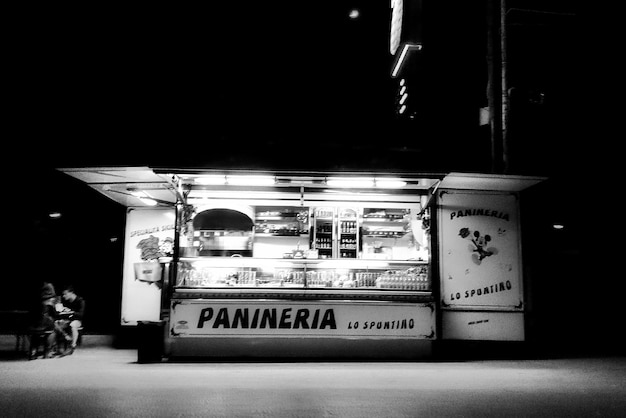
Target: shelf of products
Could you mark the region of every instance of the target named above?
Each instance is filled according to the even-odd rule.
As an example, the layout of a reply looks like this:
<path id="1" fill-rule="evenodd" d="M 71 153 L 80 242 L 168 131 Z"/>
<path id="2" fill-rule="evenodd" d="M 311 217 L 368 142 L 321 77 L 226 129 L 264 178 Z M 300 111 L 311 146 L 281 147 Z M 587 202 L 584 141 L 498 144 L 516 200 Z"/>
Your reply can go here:
<path id="1" fill-rule="evenodd" d="M 309 212 L 308 208 L 296 207 L 268 207 L 260 206 L 255 208 L 255 221 L 254 226 L 255 234 L 259 236 L 302 236 L 309 234 Z"/>
<path id="2" fill-rule="evenodd" d="M 312 245 L 315 250 L 317 250 L 320 258 L 334 258 L 336 246 L 335 226 L 335 208 L 329 208 L 316 208 L 313 213 L 313 236 Z"/>
<path id="3" fill-rule="evenodd" d="M 362 225 L 363 230 L 362 233 L 364 237 L 389 238 L 395 238 L 402 237 L 410 231 L 410 210 L 406 209 L 365 209 L 363 214 Z"/>
<path id="4" fill-rule="evenodd" d="M 338 240 L 339 258 L 345 259 L 346 258 L 357 258 L 359 247 L 359 238 L 358 215 L 356 210 L 348 208 L 344 208 L 339 211 L 338 226 Z"/>

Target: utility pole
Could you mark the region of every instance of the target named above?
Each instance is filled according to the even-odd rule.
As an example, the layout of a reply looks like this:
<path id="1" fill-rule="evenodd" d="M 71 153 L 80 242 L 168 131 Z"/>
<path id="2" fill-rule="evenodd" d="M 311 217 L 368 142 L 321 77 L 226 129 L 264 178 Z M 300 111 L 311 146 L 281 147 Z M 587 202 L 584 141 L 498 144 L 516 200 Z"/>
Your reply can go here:
<path id="1" fill-rule="evenodd" d="M 508 78 L 507 69 L 507 26 L 506 21 L 507 13 L 506 0 L 500 0 L 500 55 L 501 79 L 502 111 L 501 115 L 502 121 L 502 169 L 505 174 L 509 172 L 510 167 L 510 163 L 509 159 L 510 155 L 508 130 L 509 110 L 510 105 L 509 98 Z"/>
<path id="2" fill-rule="evenodd" d="M 509 153 L 507 129 L 509 104 L 507 74 L 506 35 L 506 0 L 487 0 L 487 54 L 488 74 L 487 93 L 489 113 L 489 121 L 491 132 L 491 172 L 496 173 L 506 173 L 509 168 Z"/>
<path id="3" fill-rule="evenodd" d="M 500 32 L 499 28 L 500 24 L 500 9 L 496 4 L 501 0 L 487 0 L 487 69 L 488 73 L 487 90 L 491 146 L 491 173 L 500 173 L 502 170 L 502 127 L 501 76 L 500 59 L 501 59 L 499 38 Z"/>

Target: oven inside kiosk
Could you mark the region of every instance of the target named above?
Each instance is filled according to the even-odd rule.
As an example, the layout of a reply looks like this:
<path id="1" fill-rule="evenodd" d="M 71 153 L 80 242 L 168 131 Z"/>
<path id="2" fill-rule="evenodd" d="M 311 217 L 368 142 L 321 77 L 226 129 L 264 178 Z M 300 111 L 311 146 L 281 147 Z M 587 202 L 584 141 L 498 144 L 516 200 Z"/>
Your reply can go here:
<path id="1" fill-rule="evenodd" d="M 435 334 L 435 306 L 432 291 L 429 191 L 438 178 L 380 178 L 346 177 L 339 179 L 324 176 L 248 177 L 249 184 L 269 184 L 246 187 L 236 175 L 218 176 L 177 173 L 175 177 L 183 198 L 177 204 L 178 252 L 168 264 L 170 276 L 165 298 L 168 335 L 166 344 L 168 356 L 343 358 L 414 358 L 429 355 Z"/>

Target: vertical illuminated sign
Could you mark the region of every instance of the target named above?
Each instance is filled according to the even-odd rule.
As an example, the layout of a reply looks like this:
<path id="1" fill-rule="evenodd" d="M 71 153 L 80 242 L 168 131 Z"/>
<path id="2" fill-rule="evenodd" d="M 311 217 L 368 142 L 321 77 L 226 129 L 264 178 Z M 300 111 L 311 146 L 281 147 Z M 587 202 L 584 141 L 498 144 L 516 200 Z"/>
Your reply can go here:
<path id="1" fill-rule="evenodd" d="M 391 0 L 392 9 L 392 13 L 390 35 L 390 54 L 395 55 L 400 44 L 402 31 L 403 7 L 403 0 Z"/>

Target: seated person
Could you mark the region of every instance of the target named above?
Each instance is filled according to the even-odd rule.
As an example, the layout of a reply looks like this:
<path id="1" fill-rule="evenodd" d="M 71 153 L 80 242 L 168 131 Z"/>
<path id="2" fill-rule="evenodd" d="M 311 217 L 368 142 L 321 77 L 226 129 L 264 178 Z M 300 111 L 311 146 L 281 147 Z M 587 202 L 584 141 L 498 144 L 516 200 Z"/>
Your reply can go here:
<path id="1" fill-rule="evenodd" d="M 66 340 L 71 341 L 71 347 L 63 354 L 67 355 L 72 354 L 76 347 L 79 335 L 79 328 L 81 328 L 84 315 L 85 305 L 84 299 L 75 292 L 73 286 L 67 286 L 62 293 L 62 303 L 66 311 L 69 311 L 69 318 L 57 321 L 58 328 L 65 336 Z"/>
<path id="2" fill-rule="evenodd" d="M 43 283 L 43 286 L 40 295 L 40 301 L 31 311 L 30 329 L 32 336 L 35 340 L 31 340 L 31 359 L 36 353 L 36 348 L 42 341 L 36 339 L 40 338 L 40 335 L 35 334 L 40 331 L 55 331 L 56 310 L 54 306 L 57 299 L 52 283 Z M 44 336 L 47 340 L 43 342 L 45 347 L 44 358 L 51 358 L 55 337 L 55 332 L 51 332 Z"/>

